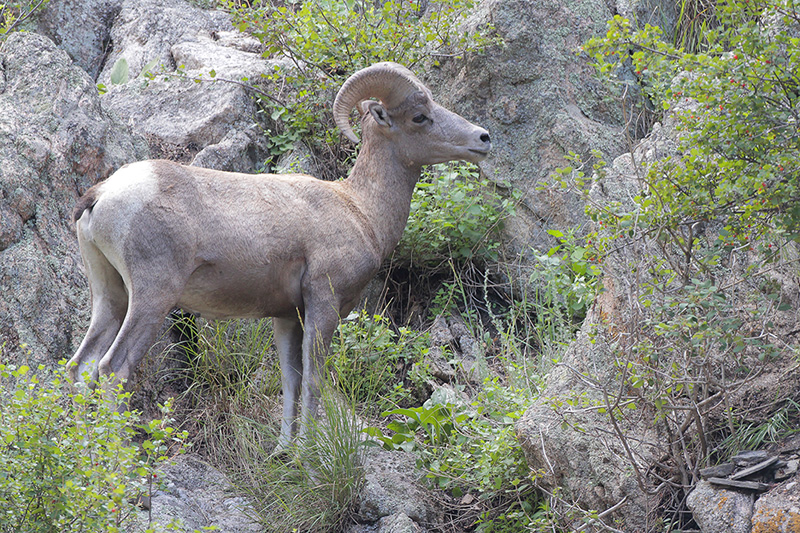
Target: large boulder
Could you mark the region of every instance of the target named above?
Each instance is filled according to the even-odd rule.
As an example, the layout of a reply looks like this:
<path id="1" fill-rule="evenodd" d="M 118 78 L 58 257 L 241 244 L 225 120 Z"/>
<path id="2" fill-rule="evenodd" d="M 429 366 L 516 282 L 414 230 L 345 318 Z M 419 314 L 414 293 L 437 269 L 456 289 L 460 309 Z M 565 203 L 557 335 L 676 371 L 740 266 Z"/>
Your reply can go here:
<path id="1" fill-rule="evenodd" d="M 37 18 L 37 26 L 38 32 L 49 37 L 62 49 L 67 52 L 72 59 L 94 79 L 103 67 L 108 50 L 112 23 L 122 7 L 123 0 L 50 0 Z"/>
<path id="2" fill-rule="evenodd" d="M 146 145 L 101 108 L 98 92 L 91 78 L 48 38 L 36 34 L 18 33 L 10 36 L 0 47 L 0 158 L 0 262 L 0 349 L 28 362 L 39 363 L 69 357 L 79 344 L 88 321 L 88 293 L 71 221 L 72 208 L 80 194 L 124 163 L 147 156 Z"/>
<path id="3" fill-rule="evenodd" d="M 147 138 L 153 155 L 220 170 L 251 172 L 261 167 L 267 152 L 267 139 L 258 125 L 257 108 L 242 79 L 257 81 L 269 67 L 268 61 L 261 59 L 259 41 L 235 32 L 229 16 L 221 11 L 199 9 L 182 0 L 126 1 L 111 31 L 113 48 L 98 79 L 108 88 L 102 99 L 104 107 L 116 113 L 136 131 Z M 129 81 L 115 85 L 112 81 L 112 71 L 125 61 Z"/>
<path id="4" fill-rule="evenodd" d="M 228 478 L 221 472 L 195 455 L 190 454 L 177 457 L 163 466 L 158 474 L 159 483 L 150 500 L 150 508 L 139 512 L 127 527 L 126 531 L 143 531 L 154 523 L 163 526 L 171 525 L 170 531 L 191 533 L 200 530 L 213 530 L 222 533 L 260 533 L 265 531 L 264 527 L 253 518 L 256 514 L 249 501 L 236 493 L 235 488 Z"/>
<path id="5" fill-rule="evenodd" d="M 480 3 L 469 25 L 476 28 L 491 24 L 505 44 L 491 47 L 483 54 L 470 54 L 464 60 L 444 61 L 441 69 L 432 69 L 428 76 L 441 103 L 489 130 L 493 144 L 492 156 L 480 165 L 490 179 L 508 184 L 522 193 L 522 201 L 507 228 L 507 239 L 513 252 L 528 252 L 531 246 L 547 250 L 552 244 L 547 229 L 572 227 L 584 220 L 583 205 L 577 197 L 557 197 L 537 191 L 536 184 L 567 163 L 563 157 L 573 151 L 591 160 L 591 149 L 600 150 L 609 161 L 624 152 L 628 146 L 624 128 L 628 101 L 610 93 L 595 77 L 593 67 L 576 53 L 584 41 L 605 31 L 605 23 L 613 14 L 604 0 L 583 0 L 567 3 L 554 0 L 486 0 Z"/>

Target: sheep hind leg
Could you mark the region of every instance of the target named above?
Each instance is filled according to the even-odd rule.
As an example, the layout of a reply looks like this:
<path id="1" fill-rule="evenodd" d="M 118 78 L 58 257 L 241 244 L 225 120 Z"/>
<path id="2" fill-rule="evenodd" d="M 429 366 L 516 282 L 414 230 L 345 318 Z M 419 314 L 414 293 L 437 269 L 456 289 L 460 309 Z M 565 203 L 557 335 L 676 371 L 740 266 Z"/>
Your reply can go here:
<path id="1" fill-rule="evenodd" d="M 283 412 L 280 437 L 273 453 L 275 455 L 283 453 L 289 448 L 298 431 L 298 411 L 302 379 L 302 353 L 303 331 L 301 321 L 294 319 L 273 318 L 273 328 L 276 346 L 279 355 L 283 396 Z"/>
<path id="2" fill-rule="evenodd" d="M 92 381 L 97 381 L 99 362 L 111 347 L 119 332 L 127 311 L 128 303 L 128 296 L 122 277 L 100 251 L 90 242 L 81 242 L 81 251 L 88 278 L 91 300 L 91 314 L 90 325 L 80 346 L 68 363 L 67 368 L 68 375 L 72 383 L 79 381 L 86 373 Z"/>
<path id="3" fill-rule="evenodd" d="M 114 342 L 99 364 L 99 373 L 103 376 L 114 376 L 114 383 L 128 381 L 137 367 L 154 343 L 167 315 L 178 299 L 170 297 L 170 291 L 161 292 L 151 291 L 145 296 L 132 294 L 129 303 L 128 310 L 119 332 Z"/>

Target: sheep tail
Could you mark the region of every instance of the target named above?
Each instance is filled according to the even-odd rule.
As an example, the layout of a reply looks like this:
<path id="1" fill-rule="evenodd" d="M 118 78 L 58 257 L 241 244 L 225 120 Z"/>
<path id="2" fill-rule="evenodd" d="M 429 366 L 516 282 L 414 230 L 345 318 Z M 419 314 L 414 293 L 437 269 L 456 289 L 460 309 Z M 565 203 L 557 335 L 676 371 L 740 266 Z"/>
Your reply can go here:
<path id="1" fill-rule="evenodd" d="M 94 186 L 87 190 L 85 194 L 81 196 L 72 213 L 72 218 L 73 222 L 77 222 L 85 211 L 92 208 L 96 203 L 98 198 L 97 187 Z"/>

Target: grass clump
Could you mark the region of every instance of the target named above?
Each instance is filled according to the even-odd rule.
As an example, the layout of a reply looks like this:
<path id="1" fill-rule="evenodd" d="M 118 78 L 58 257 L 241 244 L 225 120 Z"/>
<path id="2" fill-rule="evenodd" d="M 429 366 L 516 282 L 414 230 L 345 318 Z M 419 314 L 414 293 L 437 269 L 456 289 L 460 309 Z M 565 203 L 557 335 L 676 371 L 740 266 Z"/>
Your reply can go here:
<path id="1" fill-rule="evenodd" d="M 342 394 L 328 384 L 322 396 L 320 417 L 304 444 L 288 450 L 284 455 L 273 457 L 280 426 L 280 373 L 270 320 L 202 322 L 196 326 L 193 319 L 184 320 L 181 326 L 192 340 L 185 343 L 189 361 L 187 380 L 191 385 L 180 401 L 187 407 L 184 415 L 198 441 L 199 447 L 216 465 L 222 466 L 239 490 L 249 498 L 258 519 L 269 531 L 338 531 L 348 519 L 363 478 L 361 470 L 363 445 L 360 421 L 354 414 L 356 402 L 349 399 L 351 394 L 368 394 L 348 381 L 359 377 L 349 373 L 336 381 Z M 376 342 L 362 330 L 349 344 L 356 345 L 361 341 L 385 347 L 391 344 L 391 335 L 385 332 Z M 386 326 L 379 324 L 371 326 L 378 330 Z"/>

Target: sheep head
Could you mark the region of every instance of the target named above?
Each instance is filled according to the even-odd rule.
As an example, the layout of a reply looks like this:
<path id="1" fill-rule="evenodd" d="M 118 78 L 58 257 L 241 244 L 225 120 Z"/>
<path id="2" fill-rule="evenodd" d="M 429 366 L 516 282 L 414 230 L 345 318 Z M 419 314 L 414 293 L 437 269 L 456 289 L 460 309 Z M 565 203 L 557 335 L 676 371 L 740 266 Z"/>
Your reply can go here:
<path id="1" fill-rule="evenodd" d="M 345 136 L 356 144 L 358 140 L 350 125 L 349 116 L 352 109 L 357 107 L 363 118 L 363 127 L 387 139 L 397 147 L 401 158 L 408 166 L 419 166 L 457 160 L 477 162 L 485 158 L 491 146 L 488 132 L 434 102 L 430 90 L 409 70 L 401 65 L 389 61 L 370 66 L 355 73 L 344 83 L 337 95 L 333 108 L 335 122 Z"/>

